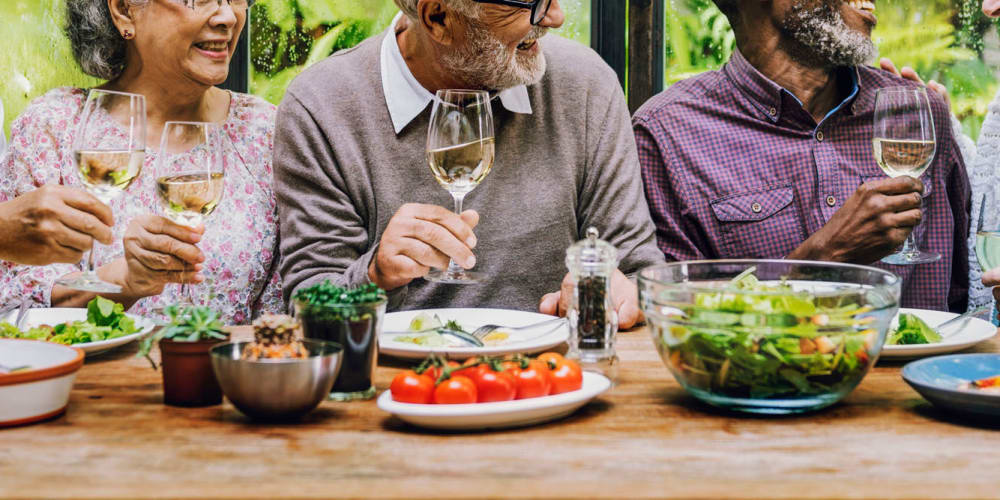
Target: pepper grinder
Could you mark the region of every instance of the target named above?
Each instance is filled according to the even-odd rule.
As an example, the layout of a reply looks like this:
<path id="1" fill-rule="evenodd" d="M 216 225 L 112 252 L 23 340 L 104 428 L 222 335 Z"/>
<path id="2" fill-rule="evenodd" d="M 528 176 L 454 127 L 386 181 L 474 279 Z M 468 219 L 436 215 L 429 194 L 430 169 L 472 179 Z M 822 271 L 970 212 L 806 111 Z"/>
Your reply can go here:
<path id="1" fill-rule="evenodd" d="M 611 278 L 618 265 L 616 248 L 606 241 L 600 239 L 598 230 L 591 226 L 586 233 L 586 238 L 567 248 L 566 262 L 573 284 L 567 316 L 571 333 L 570 344 L 567 357 L 578 360 L 584 370 L 598 371 L 614 381 L 616 377 L 618 360 L 614 344 L 615 335 L 617 331 L 618 319 L 610 293 Z"/>

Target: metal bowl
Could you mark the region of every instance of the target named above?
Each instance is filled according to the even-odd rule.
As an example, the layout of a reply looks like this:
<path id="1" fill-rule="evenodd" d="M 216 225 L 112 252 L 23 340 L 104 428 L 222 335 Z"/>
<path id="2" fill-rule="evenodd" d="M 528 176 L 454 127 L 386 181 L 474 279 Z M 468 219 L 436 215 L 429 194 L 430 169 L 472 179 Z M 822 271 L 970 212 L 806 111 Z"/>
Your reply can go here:
<path id="1" fill-rule="evenodd" d="M 225 396 L 242 412 L 251 418 L 261 420 L 293 420 L 301 417 L 313 410 L 327 397 L 340 371 L 342 346 L 333 342 L 306 339 L 302 341 L 310 354 L 310 358 L 253 361 L 241 359 L 242 353 L 252 342 L 234 342 L 217 345 L 211 349 L 212 366 Z"/>

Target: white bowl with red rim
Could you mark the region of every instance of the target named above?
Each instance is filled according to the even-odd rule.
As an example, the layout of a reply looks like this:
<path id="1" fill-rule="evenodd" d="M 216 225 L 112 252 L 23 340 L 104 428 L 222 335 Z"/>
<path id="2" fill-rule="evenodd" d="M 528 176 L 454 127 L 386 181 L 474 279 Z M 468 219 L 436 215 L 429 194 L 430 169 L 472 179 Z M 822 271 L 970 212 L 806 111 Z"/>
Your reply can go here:
<path id="1" fill-rule="evenodd" d="M 26 369 L 0 374 L 0 427 L 23 425 L 56 417 L 64 412 L 68 403 L 70 393 L 78 371 L 83 364 L 85 352 L 78 348 L 42 341 L 15 339 L 0 339 L 0 365 L 14 369 L 22 367 Z"/>

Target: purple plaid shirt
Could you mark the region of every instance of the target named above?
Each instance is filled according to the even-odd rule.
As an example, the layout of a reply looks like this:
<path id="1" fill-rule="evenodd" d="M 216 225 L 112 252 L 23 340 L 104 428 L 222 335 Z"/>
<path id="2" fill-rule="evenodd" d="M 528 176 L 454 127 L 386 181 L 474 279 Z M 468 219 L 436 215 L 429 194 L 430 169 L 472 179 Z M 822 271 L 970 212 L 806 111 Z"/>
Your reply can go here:
<path id="1" fill-rule="evenodd" d="M 886 177 L 874 161 L 872 142 L 873 115 L 876 88 L 914 85 L 887 72 L 867 67 L 856 68 L 856 90 L 818 125 L 795 97 L 760 73 L 737 50 L 723 70 L 709 72 L 676 84 L 646 103 L 633 118 L 646 194 L 657 229 L 658 243 L 668 260 L 739 258 L 783 258 L 823 226 L 862 183 Z M 949 110 L 943 100 L 931 92 L 938 147 L 934 162 L 923 178 L 927 193 L 922 234 L 917 235 L 922 249 L 943 254 L 937 263 L 909 266 L 876 265 L 903 277 L 902 306 L 964 312 L 968 298 L 968 260 L 966 246 L 970 205 L 970 187 L 965 167 L 951 130 Z M 839 71 L 855 72 L 851 67 Z"/>

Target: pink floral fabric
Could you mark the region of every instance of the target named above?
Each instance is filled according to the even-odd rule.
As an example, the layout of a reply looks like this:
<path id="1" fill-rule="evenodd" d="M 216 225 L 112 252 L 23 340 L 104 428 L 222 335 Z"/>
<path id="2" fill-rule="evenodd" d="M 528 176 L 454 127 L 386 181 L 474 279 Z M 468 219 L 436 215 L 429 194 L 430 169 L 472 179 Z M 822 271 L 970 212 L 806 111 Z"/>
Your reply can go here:
<path id="1" fill-rule="evenodd" d="M 213 285 L 202 285 L 191 290 L 199 297 L 209 294 L 208 302 L 228 324 L 244 324 L 264 312 L 284 312 L 277 269 L 279 241 L 276 206 L 271 184 L 273 135 L 276 108 L 255 96 L 233 93 L 228 117 L 223 126 L 228 140 L 224 143 L 225 193 L 215 212 L 205 223 L 206 233 L 199 245 L 206 257 L 203 272 Z M 83 186 L 75 169 L 71 147 L 87 91 L 76 88 L 58 88 L 37 99 L 13 123 L 9 151 L 0 161 L 0 201 L 5 201 L 49 183 L 78 187 Z M 161 213 L 155 183 L 153 172 L 159 144 L 148 144 L 143 172 L 124 194 L 110 204 L 115 218 L 114 245 L 96 245 L 95 262 L 98 266 L 124 255 L 122 238 L 131 219 L 140 215 Z M 38 306 L 49 307 L 53 283 L 60 277 L 78 270 L 77 265 L 22 266 L 0 260 L 0 304 L 18 303 L 24 297 L 30 297 Z M 150 316 L 155 309 L 177 302 L 180 298 L 179 286 L 171 284 L 158 296 L 141 299 L 129 312 Z"/>

